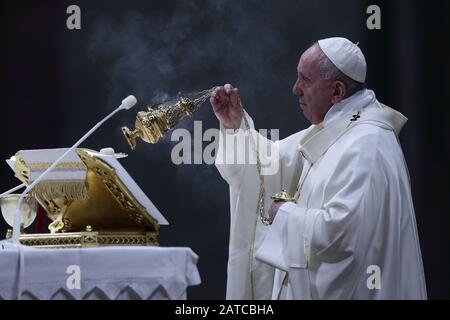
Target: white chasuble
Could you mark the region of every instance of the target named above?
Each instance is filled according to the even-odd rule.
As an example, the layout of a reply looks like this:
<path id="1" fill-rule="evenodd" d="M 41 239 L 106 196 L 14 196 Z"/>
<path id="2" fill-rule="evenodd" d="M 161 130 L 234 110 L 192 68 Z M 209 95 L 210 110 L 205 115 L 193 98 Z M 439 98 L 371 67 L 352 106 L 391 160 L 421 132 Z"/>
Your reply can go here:
<path id="1" fill-rule="evenodd" d="M 403 154 L 397 137 L 407 118 L 377 101 L 372 90 L 363 90 L 335 105 L 329 110 L 323 122 L 277 142 L 270 142 L 255 131 L 251 120 L 251 136 L 258 146 L 266 144 L 271 146 L 272 154 L 263 153 L 265 148 L 258 148 L 263 163 L 277 162 L 264 175 L 266 215 L 271 203 L 270 196 L 283 189 L 295 195 L 296 202 L 287 202 L 279 209 L 272 225 L 265 226 L 256 212 L 260 183 L 256 164 L 236 162 L 236 154 L 249 152 L 250 145 L 237 137 L 248 135 L 249 131 L 243 130 L 230 134 L 222 129 L 216 161 L 217 168 L 230 187 L 230 236 L 227 285 L 227 299 L 426 299 L 425 279 L 408 174 Z"/>

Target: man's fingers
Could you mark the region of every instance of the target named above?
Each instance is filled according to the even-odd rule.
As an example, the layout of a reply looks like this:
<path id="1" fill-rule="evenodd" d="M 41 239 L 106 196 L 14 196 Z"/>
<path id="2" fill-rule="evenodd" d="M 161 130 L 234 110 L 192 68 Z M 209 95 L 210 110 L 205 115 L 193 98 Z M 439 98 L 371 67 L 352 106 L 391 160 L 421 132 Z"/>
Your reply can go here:
<path id="1" fill-rule="evenodd" d="M 237 88 L 233 88 L 232 91 L 231 96 L 236 98 L 236 102 L 239 96 L 239 89 Z"/>
<path id="2" fill-rule="evenodd" d="M 213 106 L 216 106 L 219 102 L 219 95 L 217 91 L 215 89 L 211 94 L 210 101 Z"/>
<path id="3" fill-rule="evenodd" d="M 218 86 L 219 87 L 215 87 L 212 94 L 216 94 L 217 95 L 220 91 L 222 87 Z"/>
<path id="4" fill-rule="evenodd" d="M 236 109 L 240 109 L 240 107 L 238 97 L 238 89 L 236 88 L 232 88 L 230 91 L 230 97 L 231 103 L 235 110 Z"/>
<path id="5" fill-rule="evenodd" d="M 224 87 L 224 89 L 227 95 L 230 95 L 232 93 L 233 87 L 231 84 L 225 84 Z"/>
<path id="6" fill-rule="evenodd" d="M 218 90 L 214 90 L 211 94 L 211 98 L 213 98 L 217 100 L 219 97 L 219 92 Z"/>
<path id="7" fill-rule="evenodd" d="M 227 97 L 227 95 L 225 91 L 224 87 L 219 87 L 215 90 L 216 94 L 216 98 L 217 96 L 220 102 L 226 101 L 225 100 Z"/>
<path id="8" fill-rule="evenodd" d="M 215 87 L 211 95 L 216 97 L 220 95 L 221 93 L 222 91 L 223 93 L 224 89 L 223 87 Z"/>
<path id="9" fill-rule="evenodd" d="M 238 100 L 238 95 L 239 93 L 238 88 L 234 88 L 231 84 L 226 84 L 223 86 L 215 87 L 210 97 L 210 101 L 213 106 L 216 109 L 223 105 L 230 109 L 234 114 L 236 111 L 240 111 L 240 106 Z"/>

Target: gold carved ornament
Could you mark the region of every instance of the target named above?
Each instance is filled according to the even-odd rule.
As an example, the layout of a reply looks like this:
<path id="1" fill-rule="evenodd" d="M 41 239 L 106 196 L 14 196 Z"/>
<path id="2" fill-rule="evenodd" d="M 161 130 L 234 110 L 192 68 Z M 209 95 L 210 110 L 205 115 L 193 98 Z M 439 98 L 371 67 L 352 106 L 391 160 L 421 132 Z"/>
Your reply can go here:
<path id="1" fill-rule="evenodd" d="M 66 193 L 70 188 L 70 181 L 56 181 L 65 188 L 56 193 L 52 193 L 45 184 L 33 190 L 33 195 L 45 210 L 52 222 L 49 226 L 51 234 L 21 234 L 20 239 L 21 243 L 32 246 L 57 248 L 66 247 L 87 247 L 109 245 L 158 245 L 157 239 L 159 228 L 159 224 L 134 197 L 118 177 L 112 167 L 102 160 L 81 149 L 77 149 L 77 153 L 88 170 L 84 184 L 85 193 L 75 193 L 70 196 Z M 55 185 L 51 186 L 54 192 Z M 46 169 L 44 164 L 42 169 Z"/>

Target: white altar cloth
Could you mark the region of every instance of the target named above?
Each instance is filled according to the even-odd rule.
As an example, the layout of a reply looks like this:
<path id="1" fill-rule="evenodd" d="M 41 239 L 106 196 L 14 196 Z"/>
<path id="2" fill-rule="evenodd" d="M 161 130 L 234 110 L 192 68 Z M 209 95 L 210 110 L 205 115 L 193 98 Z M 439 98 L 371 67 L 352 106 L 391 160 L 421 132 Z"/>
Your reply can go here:
<path id="1" fill-rule="evenodd" d="M 186 291 L 188 286 L 199 285 L 201 281 L 196 264 L 199 257 L 190 248 L 182 247 L 110 247 L 88 248 L 53 249 L 34 248 L 21 246 L 23 261 L 22 277 L 20 277 L 19 251 L 17 247 L 13 247 L 6 241 L 0 241 L 0 299 L 17 299 L 19 278 L 20 282 L 21 299 L 187 299 Z"/>

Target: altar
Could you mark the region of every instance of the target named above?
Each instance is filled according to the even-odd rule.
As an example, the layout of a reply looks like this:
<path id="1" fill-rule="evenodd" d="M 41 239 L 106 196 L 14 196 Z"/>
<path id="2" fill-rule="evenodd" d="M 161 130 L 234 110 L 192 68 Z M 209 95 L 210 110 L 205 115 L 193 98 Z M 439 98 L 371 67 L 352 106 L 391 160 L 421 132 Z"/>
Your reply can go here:
<path id="1" fill-rule="evenodd" d="M 0 299 L 90 300 L 101 299 L 159 299 L 172 300 L 187 299 L 187 288 L 201 283 L 197 267 L 198 256 L 188 247 L 159 247 L 158 237 L 160 225 L 169 225 L 168 221 L 119 162 L 125 155 L 106 147 L 99 152 L 88 149 L 48 149 L 19 151 L 6 161 L 24 186 L 36 185 L 26 197 L 6 191 L 0 198 L 2 216 L 13 229 L 9 229 L 4 240 L 0 241 Z M 52 222 L 45 233 L 29 233 L 25 230 L 35 219 L 38 205 L 42 207 Z"/>
<path id="2" fill-rule="evenodd" d="M 25 246 L 21 246 L 19 251 L 17 246 L 13 246 L 7 241 L 0 241 L 0 299 L 17 299 L 20 291 L 20 299 L 29 300 L 98 300 L 145 300 L 149 299 L 166 300 L 174 300 L 187 299 L 187 288 L 201 283 L 197 265 L 198 256 L 188 247 L 179 247 L 113 246 L 108 247 L 86 248 L 36 248 Z"/>

